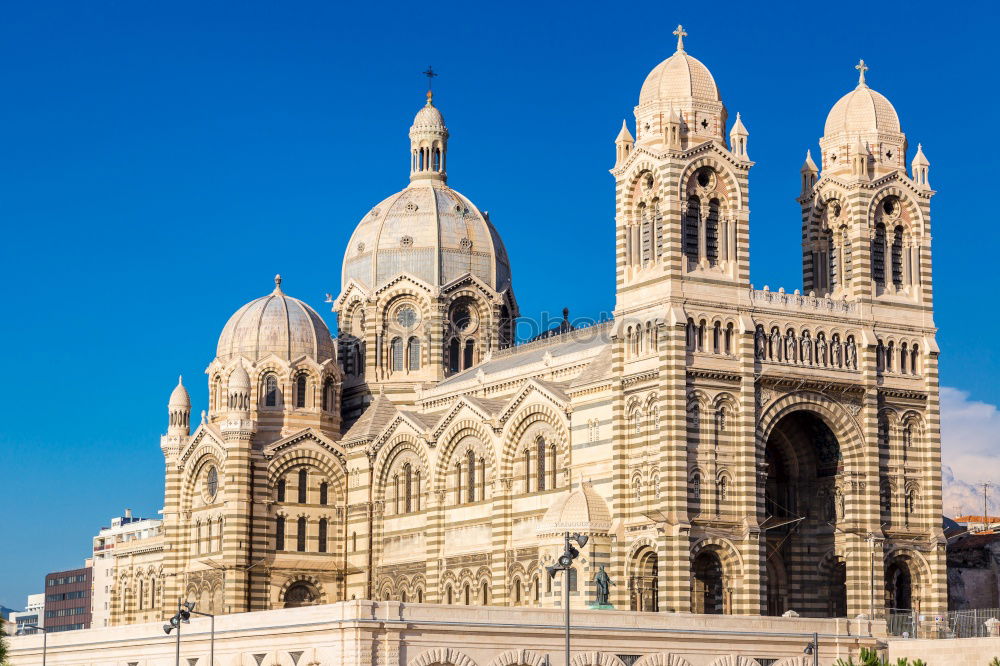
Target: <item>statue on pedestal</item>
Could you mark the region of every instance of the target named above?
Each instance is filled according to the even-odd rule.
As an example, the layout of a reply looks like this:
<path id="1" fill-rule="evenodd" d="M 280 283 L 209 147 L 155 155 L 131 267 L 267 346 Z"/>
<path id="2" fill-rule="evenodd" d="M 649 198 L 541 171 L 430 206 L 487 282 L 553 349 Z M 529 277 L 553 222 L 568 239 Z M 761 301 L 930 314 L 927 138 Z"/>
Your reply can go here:
<path id="1" fill-rule="evenodd" d="M 600 568 L 594 579 L 596 588 L 596 607 L 609 606 L 610 585 L 615 585 L 606 572 L 604 565 L 600 565 Z"/>

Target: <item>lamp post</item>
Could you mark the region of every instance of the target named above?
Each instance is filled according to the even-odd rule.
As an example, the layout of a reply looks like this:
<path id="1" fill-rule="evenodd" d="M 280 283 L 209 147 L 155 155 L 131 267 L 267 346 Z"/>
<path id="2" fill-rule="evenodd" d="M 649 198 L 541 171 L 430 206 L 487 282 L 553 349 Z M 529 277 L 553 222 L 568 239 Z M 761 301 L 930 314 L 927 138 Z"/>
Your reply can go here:
<path id="1" fill-rule="evenodd" d="M 579 555 L 579 550 L 570 543 L 573 539 L 582 549 L 589 540 L 588 536 L 577 534 L 570 535 L 567 531 L 564 535 L 564 553 L 557 559 L 557 564 L 546 567 L 549 577 L 553 579 L 558 571 L 564 571 L 565 646 L 565 666 L 570 666 L 570 632 L 571 624 L 570 601 L 570 577 L 572 570 L 572 563 Z"/>
<path id="2" fill-rule="evenodd" d="M 807 645 L 803 651 L 807 655 L 812 655 L 813 666 L 819 666 L 819 652 L 818 633 L 813 633 L 813 640 Z"/>
<path id="3" fill-rule="evenodd" d="M 188 606 L 188 610 L 193 614 L 210 618 L 210 653 L 209 666 L 214 666 L 214 642 L 215 620 L 215 615 L 194 610 L 195 602 L 191 602 Z"/>
<path id="4" fill-rule="evenodd" d="M 193 614 L 210 618 L 210 653 L 209 666 L 214 666 L 214 643 L 215 615 L 195 610 L 196 602 L 185 602 L 179 599 L 178 606 L 178 613 L 170 619 L 168 624 L 163 625 L 164 632 L 169 635 L 172 630 L 177 629 L 176 639 L 175 662 L 176 666 L 180 666 L 180 643 L 181 623 L 190 623 L 190 614 Z"/>
<path id="5" fill-rule="evenodd" d="M 25 629 L 34 629 L 43 632 L 43 643 L 42 666 L 46 666 L 47 652 L 47 635 L 50 629 L 36 625 L 26 625 L 22 628 L 17 630 L 14 635 L 26 635 Z"/>
<path id="6" fill-rule="evenodd" d="M 181 627 L 181 623 L 189 623 L 191 611 L 190 609 L 194 607 L 194 602 L 187 603 L 180 599 L 178 601 L 178 612 L 170 619 L 168 623 L 163 625 L 164 632 L 169 635 L 176 628 L 175 657 L 175 666 L 180 666 L 180 649 Z"/>

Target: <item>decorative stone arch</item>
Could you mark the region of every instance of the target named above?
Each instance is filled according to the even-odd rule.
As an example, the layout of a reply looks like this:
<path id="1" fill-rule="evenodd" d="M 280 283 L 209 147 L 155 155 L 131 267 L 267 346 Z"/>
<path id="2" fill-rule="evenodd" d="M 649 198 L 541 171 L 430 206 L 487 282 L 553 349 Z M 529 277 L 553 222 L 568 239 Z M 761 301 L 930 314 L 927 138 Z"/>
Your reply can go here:
<path id="1" fill-rule="evenodd" d="M 625 664 L 620 658 L 613 654 L 596 651 L 577 654 L 571 659 L 570 666 L 625 666 Z"/>
<path id="2" fill-rule="evenodd" d="M 641 657 L 635 662 L 633 666 L 691 666 L 690 662 L 678 655 L 671 653 L 663 652 L 645 655 Z"/>
<path id="3" fill-rule="evenodd" d="M 523 649 L 509 650 L 497 656 L 490 662 L 489 666 L 547 666 L 548 662 L 545 655 L 534 651 L 522 648 Z"/>
<path id="4" fill-rule="evenodd" d="M 422 653 L 407 665 L 410 666 L 476 666 L 476 662 L 462 652 L 452 648 L 435 648 Z"/>
<path id="5" fill-rule="evenodd" d="M 470 437 L 475 438 L 479 444 L 475 448 L 477 453 L 482 455 L 486 462 L 487 469 L 498 470 L 493 443 L 493 436 L 481 422 L 468 419 L 454 422 L 439 438 L 439 445 L 437 449 L 437 459 L 433 473 L 435 490 L 444 490 L 443 484 L 448 477 L 448 472 L 454 457 L 458 444 Z"/>
<path id="6" fill-rule="evenodd" d="M 900 214 L 898 220 L 906 232 L 914 234 L 920 238 L 925 237 L 926 226 L 920 207 L 916 202 L 912 192 L 894 183 L 890 183 L 875 193 L 869 202 L 866 218 L 870 228 L 874 228 L 879 208 L 887 198 L 894 197 L 900 202 L 901 206 L 905 209 L 906 215 Z"/>
<path id="7" fill-rule="evenodd" d="M 418 460 L 419 465 L 417 469 L 424 475 L 420 482 L 428 488 L 432 487 L 431 482 L 431 466 L 424 446 L 414 437 L 407 433 L 400 433 L 395 436 L 385 445 L 380 448 L 373 465 L 375 472 L 375 480 L 374 496 L 378 499 L 384 499 L 386 484 L 390 478 L 390 474 L 398 462 L 406 462 L 412 459 Z"/>
<path id="8" fill-rule="evenodd" d="M 276 587 L 272 585 L 272 591 L 271 608 L 282 608 L 286 602 L 286 597 L 289 591 L 294 587 L 301 584 L 309 587 L 314 594 L 314 601 L 309 605 L 319 605 L 328 603 L 327 596 L 323 585 L 319 579 L 308 574 L 300 573 L 288 577 L 280 587 Z"/>
<path id="9" fill-rule="evenodd" d="M 883 584 L 888 593 L 888 582 L 885 578 L 891 566 L 898 561 L 905 563 L 911 580 L 911 589 L 910 593 L 914 602 L 912 606 L 916 610 L 924 598 L 933 595 L 933 590 L 929 590 L 928 586 L 932 580 L 930 566 L 923 554 L 915 549 L 904 546 L 893 546 L 883 555 Z"/>
<path id="10" fill-rule="evenodd" d="M 377 594 L 377 600 L 381 601 L 392 600 L 395 596 L 397 599 L 397 586 L 394 582 L 391 577 L 386 576 L 381 579 L 376 587 L 378 591 Z"/>
<path id="11" fill-rule="evenodd" d="M 709 666 L 760 666 L 759 662 L 751 658 L 740 655 L 730 654 L 716 659 L 709 664 Z"/>
<path id="12" fill-rule="evenodd" d="M 677 184 L 677 195 L 682 202 L 687 202 L 687 195 L 688 183 L 697 171 L 703 167 L 710 167 L 715 171 L 720 181 L 721 186 L 715 190 L 720 193 L 720 206 L 730 212 L 734 212 L 742 209 L 744 205 L 744 199 L 743 192 L 738 179 L 730 166 L 715 154 L 706 154 L 698 157 L 686 165 Z"/>
<path id="13" fill-rule="evenodd" d="M 218 470 L 221 492 L 221 484 L 223 464 L 226 456 L 215 446 L 214 439 L 207 443 L 203 440 L 197 450 L 196 455 L 192 455 L 181 470 L 182 483 L 180 493 L 180 508 L 182 513 L 192 510 L 194 497 L 199 493 L 198 482 L 204 471 L 213 465 Z"/>
<path id="14" fill-rule="evenodd" d="M 655 192 L 661 189 L 660 181 L 662 180 L 657 174 L 656 166 L 646 158 L 637 161 L 630 166 L 628 175 L 623 180 L 623 187 L 622 191 L 623 197 L 621 210 L 628 216 L 632 217 L 638 204 L 636 193 L 641 191 L 640 180 L 648 173 L 652 174 L 654 179 L 653 191 Z"/>
<path id="15" fill-rule="evenodd" d="M 555 444 L 558 458 L 561 463 L 558 467 L 568 471 L 570 463 L 569 435 L 565 417 L 559 415 L 551 406 L 536 402 L 522 407 L 508 420 L 501 434 L 502 451 L 499 472 L 501 476 L 513 476 L 515 460 L 524 443 L 528 440 L 534 440 L 538 435 L 547 436 L 545 441 Z"/>
<path id="16" fill-rule="evenodd" d="M 280 477 L 295 467 L 305 466 L 318 470 L 333 487 L 334 492 L 338 495 L 346 496 L 346 485 L 347 471 L 341 460 L 331 455 L 305 447 L 298 447 L 284 451 L 270 460 L 267 469 L 267 480 L 269 489 L 273 489 Z"/>
<path id="17" fill-rule="evenodd" d="M 692 564 L 699 554 L 706 551 L 714 552 L 718 556 L 723 568 L 724 577 L 735 584 L 743 578 L 743 559 L 739 552 L 729 540 L 717 537 L 706 537 L 699 540 L 692 545 L 690 551 L 690 560 Z"/>
<path id="18" fill-rule="evenodd" d="M 844 462 L 845 471 L 859 471 L 863 465 L 865 453 L 865 444 L 858 423 L 838 401 L 826 395 L 809 390 L 786 394 L 768 405 L 758 420 L 757 437 L 757 454 L 759 459 L 764 460 L 766 444 L 775 426 L 786 416 L 799 411 L 807 411 L 821 419 L 830 429 L 837 439 Z"/>

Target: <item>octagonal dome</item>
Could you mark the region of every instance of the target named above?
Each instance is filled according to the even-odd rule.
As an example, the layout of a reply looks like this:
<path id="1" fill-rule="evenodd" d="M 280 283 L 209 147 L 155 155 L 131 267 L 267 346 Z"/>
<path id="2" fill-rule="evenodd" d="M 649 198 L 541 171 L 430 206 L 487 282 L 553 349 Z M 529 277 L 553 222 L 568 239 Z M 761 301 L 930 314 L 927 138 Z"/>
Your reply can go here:
<path id="1" fill-rule="evenodd" d="M 473 274 L 499 293 L 505 291 L 511 283 L 509 262 L 505 248 L 496 230 L 490 221 L 469 199 L 440 181 L 416 180 L 405 189 L 381 201 L 357 225 L 345 253 L 342 272 L 343 287 L 353 278 L 372 291 L 400 274 L 408 274 L 433 286 L 442 286 L 467 273 Z"/>
<path id="2" fill-rule="evenodd" d="M 254 362 L 271 353 L 287 361 L 303 356 L 310 356 L 320 363 L 335 357 L 333 343 L 329 330 L 318 313 L 302 301 L 286 295 L 280 288 L 281 276 L 275 276 L 276 287 L 272 293 L 247 303 L 231 316 L 220 335 L 217 351 L 217 358 L 224 362 L 236 356 L 243 356 Z"/>

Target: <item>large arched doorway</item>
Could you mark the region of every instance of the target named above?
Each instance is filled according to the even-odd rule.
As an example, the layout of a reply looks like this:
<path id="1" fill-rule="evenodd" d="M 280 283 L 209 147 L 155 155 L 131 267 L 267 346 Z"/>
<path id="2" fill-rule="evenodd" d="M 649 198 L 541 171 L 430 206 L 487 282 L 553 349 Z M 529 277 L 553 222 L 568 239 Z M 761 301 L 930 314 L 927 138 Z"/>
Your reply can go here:
<path id="1" fill-rule="evenodd" d="M 715 552 L 706 549 L 696 556 L 692 565 L 692 613 L 721 614 L 725 613 L 723 569 L 721 561 Z"/>
<path id="2" fill-rule="evenodd" d="M 846 569 L 829 558 L 835 547 L 836 524 L 843 518 L 844 500 L 837 485 L 838 476 L 842 471 L 841 448 L 836 436 L 823 419 L 810 411 L 797 411 L 784 416 L 775 424 L 768 437 L 765 450 L 767 477 L 764 492 L 764 526 L 766 537 L 767 613 L 777 616 L 791 609 L 805 617 L 843 616 L 846 612 Z"/>
<path id="3" fill-rule="evenodd" d="M 885 581 L 886 591 L 886 601 L 888 609 L 905 611 L 916 610 L 913 595 L 913 580 L 909 565 L 903 558 L 894 558 L 886 569 Z"/>
<path id="4" fill-rule="evenodd" d="M 629 579 L 630 601 L 630 608 L 635 611 L 658 612 L 658 557 L 652 548 L 644 547 L 633 557 L 633 572 Z"/>

